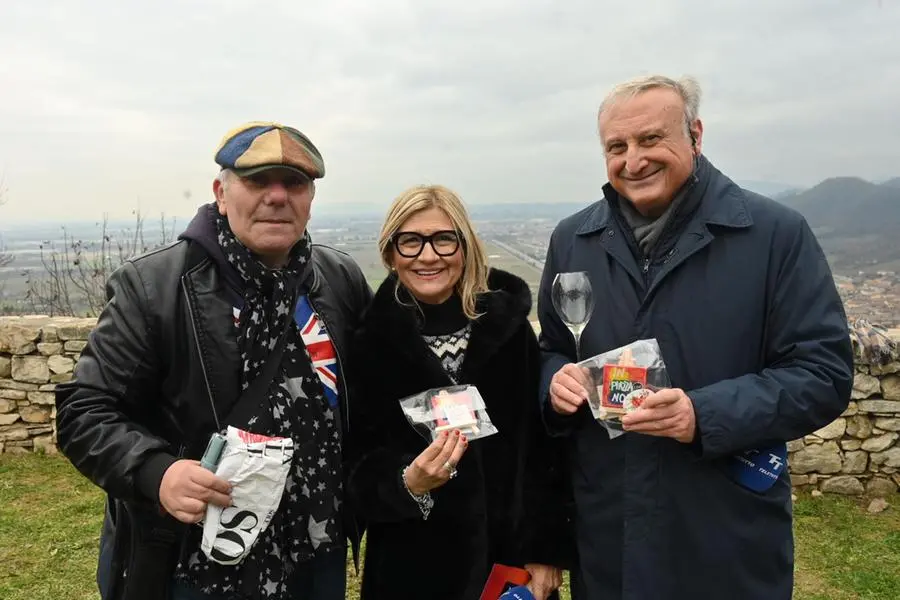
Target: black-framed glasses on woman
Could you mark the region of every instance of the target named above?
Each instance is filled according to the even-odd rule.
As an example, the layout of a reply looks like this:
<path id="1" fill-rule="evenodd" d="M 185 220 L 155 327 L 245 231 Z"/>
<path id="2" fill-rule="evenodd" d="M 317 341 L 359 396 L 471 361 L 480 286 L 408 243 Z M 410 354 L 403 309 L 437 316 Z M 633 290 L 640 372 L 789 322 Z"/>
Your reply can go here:
<path id="1" fill-rule="evenodd" d="M 423 250 L 426 243 L 430 244 L 435 253 L 439 256 L 445 257 L 454 255 L 459 250 L 460 242 L 458 232 L 451 230 L 441 230 L 426 236 L 416 232 L 398 232 L 393 235 L 391 240 L 398 253 L 405 258 L 417 258 Z"/>

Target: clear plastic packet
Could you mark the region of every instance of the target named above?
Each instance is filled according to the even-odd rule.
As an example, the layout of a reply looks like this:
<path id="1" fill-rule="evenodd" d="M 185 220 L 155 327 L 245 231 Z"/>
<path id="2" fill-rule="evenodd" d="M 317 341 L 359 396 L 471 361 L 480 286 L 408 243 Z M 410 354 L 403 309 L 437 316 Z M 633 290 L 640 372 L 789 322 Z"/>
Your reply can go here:
<path id="1" fill-rule="evenodd" d="M 620 418 L 625 414 L 639 408 L 644 398 L 654 391 L 670 386 L 670 381 L 657 339 L 643 339 L 582 361 L 577 365 L 586 371 L 590 379 L 588 403 L 594 418 L 607 429 L 610 439 L 614 439 L 624 433 Z"/>
<path id="2" fill-rule="evenodd" d="M 459 429 L 470 440 L 480 439 L 499 432 L 488 415 L 484 401 L 476 387 L 468 385 L 459 385 L 443 388 L 433 388 L 405 398 L 399 401 L 404 414 L 413 428 L 429 441 L 433 441 L 445 430 Z"/>

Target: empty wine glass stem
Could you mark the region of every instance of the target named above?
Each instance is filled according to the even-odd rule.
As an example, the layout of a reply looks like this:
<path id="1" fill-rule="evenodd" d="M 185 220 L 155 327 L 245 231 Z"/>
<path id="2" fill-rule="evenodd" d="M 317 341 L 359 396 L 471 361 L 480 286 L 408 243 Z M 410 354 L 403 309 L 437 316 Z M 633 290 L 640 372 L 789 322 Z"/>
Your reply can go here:
<path id="1" fill-rule="evenodd" d="M 573 333 L 575 343 L 576 355 L 576 363 L 580 362 L 580 337 L 581 337 L 580 333 Z"/>

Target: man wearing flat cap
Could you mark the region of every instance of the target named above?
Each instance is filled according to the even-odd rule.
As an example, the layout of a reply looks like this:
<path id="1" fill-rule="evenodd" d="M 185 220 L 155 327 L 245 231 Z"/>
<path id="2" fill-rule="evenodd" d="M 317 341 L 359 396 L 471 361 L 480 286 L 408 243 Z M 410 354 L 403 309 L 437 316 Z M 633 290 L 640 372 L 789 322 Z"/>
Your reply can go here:
<path id="1" fill-rule="evenodd" d="M 325 175 L 323 159 L 315 145 L 298 130 L 275 123 L 252 122 L 226 133 L 214 157 L 221 170 L 213 183 L 215 201 L 202 207 L 176 243 L 126 262 L 107 282 L 108 302 L 80 358 L 72 382 L 56 387 L 58 445 L 75 466 L 108 494 L 97 578 L 103 600 L 344 599 L 346 540 L 350 538 L 356 555 L 361 529 L 344 504 L 340 446 L 347 427 L 346 344 L 372 294 L 360 269 L 348 255 L 311 242 L 307 227 L 317 179 Z M 257 434 L 293 438 L 294 450 L 278 509 L 247 555 L 235 565 L 209 559 L 200 546 L 201 526 L 208 504 L 230 506 L 232 485 L 198 462 L 213 434 L 224 434 L 228 426 Z"/>

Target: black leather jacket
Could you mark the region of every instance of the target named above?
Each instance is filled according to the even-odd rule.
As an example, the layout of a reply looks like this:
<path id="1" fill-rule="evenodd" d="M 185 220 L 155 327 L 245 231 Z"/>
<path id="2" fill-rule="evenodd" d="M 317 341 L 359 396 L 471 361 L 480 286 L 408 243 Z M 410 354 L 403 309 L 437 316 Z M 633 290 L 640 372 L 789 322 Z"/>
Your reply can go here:
<path id="1" fill-rule="evenodd" d="M 78 470 L 107 492 L 110 499 L 104 533 L 107 537 L 124 510 L 152 519 L 160 515 L 158 492 L 163 473 L 178 457 L 199 459 L 212 432 L 227 423 L 225 417 L 239 396 L 240 359 L 233 322 L 233 303 L 240 295 L 200 243 L 184 240 L 125 263 L 110 278 L 106 290 L 109 300 L 75 368 L 73 381 L 56 386 L 58 446 Z M 316 244 L 302 283 L 313 307 L 325 323 L 337 353 L 341 373 L 339 393 L 343 430 L 349 427 L 348 392 L 345 383 L 347 343 L 372 295 L 360 268 L 347 254 Z M 120 532 L 116 532 L 115 568 L 125 569 L 130 561 Z M 352 523 L 347 532 L 357 548 L 361 528 Z M 172 518 L 163 516 L 163 526 L 172 526 Z"/>

